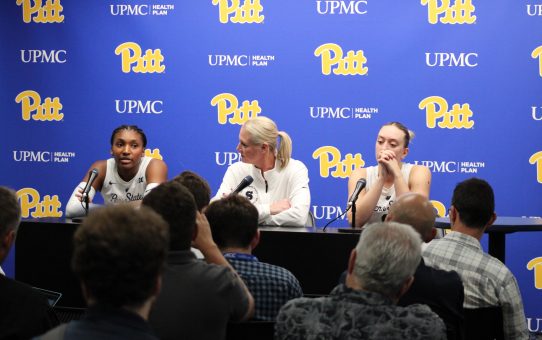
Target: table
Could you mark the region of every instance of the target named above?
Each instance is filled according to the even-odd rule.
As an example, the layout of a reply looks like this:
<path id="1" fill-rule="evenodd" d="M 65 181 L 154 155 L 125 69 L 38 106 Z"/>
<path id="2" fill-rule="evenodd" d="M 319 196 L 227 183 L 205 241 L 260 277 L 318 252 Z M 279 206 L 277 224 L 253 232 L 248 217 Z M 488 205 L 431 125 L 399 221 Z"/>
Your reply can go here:
<path id="1" fill-rule="evenodd" d="M 503 263 L 505 263 L 506 242 L 506 235 L 515 232 L 525 232 L 542 231 L 542 219 L 538 218 L 506 217 L 497 217 L 495 223 L 486 230 L 489 239 L 488 246 L 488 253 L 498 259 Z M 437 218 L 436 227 L 448 229 L 450 228 L 450 223 L 448 218 Z"/>

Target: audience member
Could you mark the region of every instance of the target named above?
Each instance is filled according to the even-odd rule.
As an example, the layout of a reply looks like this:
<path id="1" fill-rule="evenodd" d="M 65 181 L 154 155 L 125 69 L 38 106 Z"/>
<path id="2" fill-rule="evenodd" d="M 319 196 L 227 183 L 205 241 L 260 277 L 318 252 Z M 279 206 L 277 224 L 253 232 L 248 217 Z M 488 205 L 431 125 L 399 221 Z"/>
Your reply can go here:
<path id="1" fill-rule="evenodd" d="M 77 230 L 74 236 L 74 248 L 72 260 L 72 267 L 76 275 L 81 280 L 82 292 L 90 308 L 82 319 L 62 325 L 43 335 L 42 339 L 75 339 L 79 340 L 92 339 L 157 339 L 147 321 L 151 306 L 160 290 L 162 273 L 164 269 L 169 238 L 167 224 L 156 213 L 143 207 L 140 210 L 125 204 L 97 209 L 92 212 Z"/>
<path id="2" fill-rule="evenodd" d="M 48 304 L 46 298 L 25 284 L 18 282 L 7 277 L 2 274 L 0 277 L 0 339 L 26 339 L 40 334 L 57 325 L 58 321 L 53 311 Z M 4 187 L 0 187 L 0 265 L 5 260 L 15 240 L 20 220 L 21 212 L 15 193 L 11 190 Z"/>
<path id="3" fill-rule="evenodd" d="M 463 315 L 463 306 L 464 296 L 463 285 L 459 276 L 455 271 L 444 271 L 427 266 L 422 258 L 414 275 L 414 281 L 411 287 L 399 300 L 398 305 L 405 306 L 417 303 L 428 305 L 444 322 L 446 326 L 447 339 L 463 339 L 464 328 Z M 413 227 L 420 235 L 424 242 L 430 242 L 436 234 L 435 225 L 436 212 L 433 206 L 425 196 L 417 193 L 408 193 L 399 197 L 390 208 L 386 221 L 407 224 Z"/>
<path id="4" fill-rule="evenodd" d="M 174 181 L 159 185 L 144 198 L 143 205 L 150 207 L 160 214 L 169 223 L 171 238 L 167 269 L 164 276 L 162 291 L 155 304 L 150 316 L 150 323 L 161 339 L 224 339 L 228 321 L 239 321 L 249 319 L 254 312 L 254 300 L 242 280 L 223 256 L 213 240 L 208 222 L 204 215 L 198 212 L 194 198 L 187 188 Z M 203 254 L 207 263 L 197 259 L 190 249 L 191 241 Z"/>
<path id="5" fill-rule="evenodd" d="M 464 286 L 464 308 L 476 308 L 494 306 L 500 306 L 502 310 L 505 339 L 529 339 L 521 296 L 515 277 L 505 265 L 495 258 L 483 252 L 480 241 L 485 230 L 491 226 L 497 217 L 494 211 L 494 194 L 492 188 L 486 181 L 474 177 L 458 184 L 454 190 L 449 216 L 452 231 L 443 238 L 431 241 L 423 252 L 423 256 L 427 264 L 441 269 L 458 271 Z"/>
<path id="6" fill-rule="evenodd" d="M 270 321 L 274 321 L 279 310 L 286 302 L 294 298 L 301 297 L 303 293 L 298 281 L 293 274 L 284 268 L 259 261 L 252 253 L 253 249 L 258 245 L 260 237 L 258 226 L 258 211 L 248 199 L 238 195 L 233 195 L 213 202 L 205 212 L 209 222 L 214 240 L 226 258 L 237 271 L 246 284 L 255 299 L 255 310 L 254 319 Z"/>
<path id="7" fill-rule="evenodd" d="M 197 207 L 198 211 L 202 212 L 209 204 L 211 196 L 211 190 L 209 185 L 207 181 L 196 173 L 189 171 L 184 171 L 172 180 L 176 181 L 183 185 L 191 192 L 194 197 Z"/>
<path id="8" fill-rule="evenodd" d="M 351 253 L 348 265 L 348 271 L 345 285 L 341 284 L 334 289 L 329 297 L 295 299 L 285 304 L 278 314 L 275 332 L 275 339 L 437 339 L 445 339 L 445 327 L 442 321 L 428 306 L 416 304 L 407 306 L 396 306 L 397 301 L 409 288 L 413 281 L 413 275 L 420 261 L 420 236 L 409 226 L 393 222 L 372 224 L 364 228 L 357 246 Z"/>

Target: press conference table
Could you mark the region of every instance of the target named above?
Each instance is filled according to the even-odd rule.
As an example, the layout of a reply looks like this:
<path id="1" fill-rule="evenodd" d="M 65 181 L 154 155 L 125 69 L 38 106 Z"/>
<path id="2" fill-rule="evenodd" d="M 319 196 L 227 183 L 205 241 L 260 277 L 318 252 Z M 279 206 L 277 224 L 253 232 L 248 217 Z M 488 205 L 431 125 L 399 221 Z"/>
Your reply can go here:
<path id="1" fill-rule="evenodd" d="M 285 267 L 298 278 L 305 294 L 328 294 L 337 283 L 340 275 L 346 268 L 349 255 L 359 239 L 359 233 L 346 233 L 334 228 L 324 231 L 318 228 L 260 227 L 261 232 L 260 243 L 253 253 L 262 261 Z M 70 260 L 72 252 L 72 236 L 79 224 L 58 220 L 22 221 L 17 237 L 15 252 L 15 275 L 17 280 L 42 288 L 62 292 L 63 296 L 58 305 L 80 307 L 85 306 L 77 279 L 70 269 Z M 489 231 L 489 252 L 504 262 L 505 240 L 506 234 L 515 232 L 542 231 L 542 219 L 528 219 L 508 217 L 501 217 Z M 439 219 L 437 227 L 448 228 L 447 220 Z"/>
<path id="2" fill-rule="evenodd" d="M 506 246 L 506 235 L 515 232 L 525 232 L 542 231 L 542 218 L 503 217 L 497 217 L 495 223 L 486 230 L 489 239 L 488 242 L 488 253 L 497 258 L 502 262 L 505 263 Z M 437 218 L 436 227 L 445 229 L 450 228 L 449 218 Z"/>

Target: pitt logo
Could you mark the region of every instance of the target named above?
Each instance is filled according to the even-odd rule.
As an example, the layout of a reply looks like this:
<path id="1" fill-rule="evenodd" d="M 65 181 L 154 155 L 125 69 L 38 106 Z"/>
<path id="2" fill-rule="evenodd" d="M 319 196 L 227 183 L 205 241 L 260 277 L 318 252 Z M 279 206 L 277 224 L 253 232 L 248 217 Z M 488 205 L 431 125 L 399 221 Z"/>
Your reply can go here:
<path id="1" fill-rule="evenodd" d="M 542 45 L 540 46 L 539 46 L 532 51 L 531 57 L 534 59 L 538 58 L 539 60 L 539 74 L 542 78 Z"/>
<path id="2" fill-rule="evenodd" d="M 528 270 L 534 270 L 534 284 L 536 289 L 542 289 L 542 257 L 537 257 L 528 262 L 526 266 Z"/>
<path id="3" fill-rule="evenodd" d="M 446 209 L 445 205 L 441 202 L 436 200 L 431 200 L 430 202 L 433 206 L 436 211 L 437 215 L 437 217 L 445 217 L 446 215 Z"/>
<path id="4" fill-rule="evenodd" d="M 36 23 L 61 23 L 64 19 L 64 15 L 61 15 L 63 8 L 59 0 L 47 0 L 45 5 L 42 6 L 42 0 L 17 0 L 16 5 L 22 6 L 23 14 L 23 22 L 28 23 L 32 21 Z M 32 16 L 35 14 L 34 18 Z"/>
<path id="5" fill-rule="evenodd" d="M 241 125 L 249 119 L 257 116 L 261 111 L 258 100 L 248 101 L 250 100 L 244 100 L 239 108 L 239 102 L 236 96 L 230 93 L 223 93 L 217 95 L 211 99 L 211 106 L 217 106 L 218 114 L 218 123 L 222 125 L 226 124 L 228 122 L 231 124 L 237 124 Z M 233 116 L 228 119 L 231 114 Z"/>
<path id="6" fill-rule="evenodd" d="M 537 164 L 537 179 L 538 183 L 542 183 L 542 151 L 539 151 L 532 155 L 529 159 L 529 163 L 532 164 Z"/>
<path id="7" fill-rule="evenodd" d="M 368 67 L 365 66 L 367 59 L 364 55 L 364 50 L 359 50 L 354 52 L 353 50 L 347 52 L 346 57 L 343 58 L 343 50 L 339 45 L 332 43 L 326 43 L 316 48 L 313 54 L 317 57 L 322 56 L 322 74 L 327 75 L 331 73 L 332 66 L 336 66 L 333 72 L 336 75 L 366 75 L 368 72 Z"/>
<path id="8" fill-rule="evenodd" d="M 469 129 L 474 126 L 474 121 L 469 119 L 472 117 L 473 113 L 470 109 L 470 105 L 466 103 L 462 105 L 458 104 L 454 104 L 449 112 L 448 109 L 448 103 L 444 98 L 437 96 L 431 96 L 422 100 L 419 104 L 419 108 L 426 111 L 426 124 L 428 128 L 436 128 L 437 120 L 441 119 L 438 123 L 439 128 L 446 128 L 450 129 L 455 128 L 459 129 L 464 128 Z"/>
<path id="9" fill-rule="evenodd" d="M 262 23 L 264 19 L 264 15 L 260 15 L 264 7 L 260 4 L 260 0 L 245 0 L 241 6 L 240 1 L 242 0 L 231 0 L 231 7 L 229 4 L 229 0 L 212 0 L 212 5 L 218 5 L 219 9 L 219 19 L 221 23 L 226 24 L 229 20 L 233 23 Z"/>
<path id="10" fill-rule="evenodd" d="M 145 149 L 145 153 L 144 151 L 146 157 L 151 157 L 156 159 L 163 160 L 163 158 L 160 153 L 160 150 L 157 148 L 156 148 L 151 151 L 151 149 Z"/>
<path id="11" fill-rule="evenodd" d="M 350 153 L 345 155 L 345 159 L 341 160 L 341 152 L 336 148 L 332 146 L 323 146 L 314 151 L 312 155 L 313 159 L 319 159 L 320 172 L 320 176 L 324 178 L 329 177 L 331 169 L 335 169 L 331 172 L 331 176 L 335 178 L 348 178 L 352 171 L 358 167 L 362 167 L 366 164 L 360 153 L 353 155 Z"/>
<path id="12" fill-rule="evenodd" d="M 32 188 L 24 188 L 17 191 L 17 198 L 19 199 L 21 208 L 21 217 L 26 218 L 30 216 L 34 218 L 51 217 L 62 217 L 62 212 L 60 211 L 61 205 L 57 195 L 49 196 L 51 195 L 45 195 L 42 201 L 38 191 Z"/>
<path id="13" fill-rule="evenodd" d="M 64 107 L 60 102 L 59 97 L 49 98 L 45 98 L 44 103 L 41 105 L 41 96 L 36 92 L 29 89 L 18 94 L 14 101 L 17 103 L 21 103 L 22 107 L 22 118 L 25 122 L 31 119 L 38 121 L 61 121 L 65 115 L 59 111 Z M 36 112 L 32 115 L 30 114 Z"/>
<path id="14" fill-rule="evenodd" d="M 121 55 L 122 67 L 122 72 L 127 73 L 131 71 L 135 73 L 163 73 L 165 70 L 165 65 L 160 64 L 165 60 L 160 49 L 150 50 L 152 49 L 146 49 L 144 57 L 142 54 L 142 49 L 137 43 L 131 42 L 126 42 L 119 45 L 115 50 L 115 55 Z M 136 65 L 132 67 L 133 63 Z"/>
<path id="15" fill-rule="evenodd" d="M 455 0 L 454 5 L 450 5 L 451 0 L 421 0 L 421 5 L 428 5 L 428 22 L 431 24 L 437 24 L 439 20 L 442 24 L 472 24 L 476 21 L 476 17 L 474 14 L 475 7 L 470 0 Z M 439 7 L 439 1 L 441 4 Z M 443 14 L 440 18 L 438 17 Z"/>

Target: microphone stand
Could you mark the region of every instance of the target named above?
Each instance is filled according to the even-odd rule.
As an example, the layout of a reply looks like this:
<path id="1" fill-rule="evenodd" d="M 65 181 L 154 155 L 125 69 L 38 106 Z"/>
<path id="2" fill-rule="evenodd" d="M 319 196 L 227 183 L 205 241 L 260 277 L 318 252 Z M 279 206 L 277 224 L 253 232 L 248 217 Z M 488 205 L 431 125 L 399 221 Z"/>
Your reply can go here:
<path id="1" fill-rule="evenodd" d="M 89 208 L 89 200 L 88 193 L 86 196 L 85 194 L 83 198 L 84 202 L 85 206 L 84 205 L 85 212 L 85 216 L 88 216 Z"/>
<path id="2" fill-rule="evenodd" d="M 352 203 L 351 209 L 352 223 L 351 225 L 352 229 L 355 229 L 356 223 L 355 224 L 356 218 L 355 220 L 356 214 L 356 202 L 355 199 Z"/>

